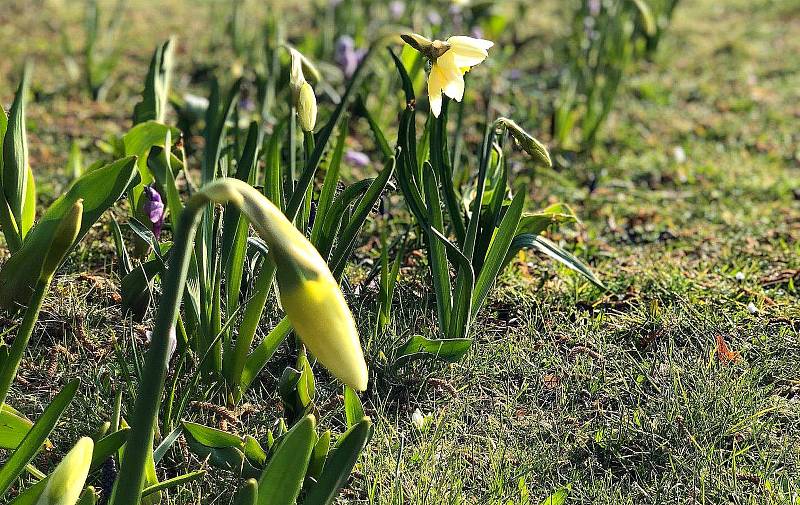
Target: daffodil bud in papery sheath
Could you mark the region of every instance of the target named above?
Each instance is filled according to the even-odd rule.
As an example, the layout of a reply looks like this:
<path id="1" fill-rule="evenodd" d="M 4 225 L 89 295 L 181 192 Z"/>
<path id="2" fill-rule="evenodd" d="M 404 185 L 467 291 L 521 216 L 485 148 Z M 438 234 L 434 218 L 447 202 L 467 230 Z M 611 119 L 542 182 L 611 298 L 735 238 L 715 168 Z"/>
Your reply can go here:
<path id="1" fill-rule="evenodd" d="M 47 484 L 35 505 L 75 505 L 81 495 L 90 468 L 94 444 L 91 438 L 82 437 L 63 459 L 49 477 Z"/>
<path id="2" fill-rule="evenodd" d="M 83 199 L 78 199 L 61 219 L 55 230 L 47 253 L 45 257 L 40 275 L 40 279 L 48 279 L 52 277 L 55 271 L 74 244 L 81 227 L 83 212 Z"/>
<path id="3" fill-rule="evenodd" d="M 277 266 L 276 276 L 282 305 L 296 332 L 312 354 L 335 376 L 354 389 L 363 390 L 367 388 L 368 374 L 354 320 L 342 294 L 326 263 L 312 244 L 295 227 L 282 212 L 257 190 L 244 182 L 230 179 L 219 179 L 205 186 L 202 191 L 207 197 L 217 202 L 228 202 L 237 206 L 249 219 L 251 223 L 268 245 L 269 251 Z"/>
<path id="4" fill-rule="evenodd" d="M 292 95 L 295 102 L 296 103 L 299 96 L 300 90 L 303 84 L 307 82 L 303 73 L 302 56 L 298 51 L 292 48 L 289 48 L 289 52 L 291 57 L 290 76 L 289 82 L 292 91 Z"/>
<path id="5" fill-rule="evenodd" d="M 541 142 L 532 136 L 513 120 L 506 118 L 499 118 L 497 123 L 506 127 L 508 131 L 518 145 L 536 161 L 548 167 L 552 167 L 552 161 L 546 146 Z"/>
<path id="6" fill-rule="evenodd" d="M 301 129 L 306 132 L 313 132 L 316 123 L 317 111 L 317 107 L 316 98 L 312 86 L 306 81 L 300 88 L 297 103 L 297 112 Z"/>

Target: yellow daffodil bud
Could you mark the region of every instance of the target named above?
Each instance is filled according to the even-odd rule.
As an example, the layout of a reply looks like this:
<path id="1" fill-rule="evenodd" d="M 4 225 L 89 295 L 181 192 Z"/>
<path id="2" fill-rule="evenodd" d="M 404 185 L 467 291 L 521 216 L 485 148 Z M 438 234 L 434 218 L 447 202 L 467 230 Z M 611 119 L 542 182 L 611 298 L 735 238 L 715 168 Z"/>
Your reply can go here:
<path id="1" fill-rule="evenodd" d="M 83 199 L 78 199 L 61 219 L 55 228 L 50 246 L 43 263 L 40 278 L 45 279 L 49 279 L 53 274 L 74 244 L 81 227 L 83 210 Z"/>
<path id="2" fill-rule="evenodd" d="M 325 261 L 315 248 L 284 214 L 258 191 L 244 182 L 234 179 L 219 179 L 203 188 L 204 193 L 217 202 L 227 201 L 238 206 L 268 245 L 269 251 L 277 266 L 276 276 L 281 303 L 296 332 L 308 349 L 331 373 L 356 390 L 367 389 L 368 373 L 354 320 L 343 296 Z"/>
<path id="3" fill-rule="evenodd" d="M 278 268 L 276 276 L 282 305 L 297 333 L 309 349 L 323 365 L 344 382 L 357 390 L 363 390 L 367 388 L 368 376 L 353 317 L 336 282 L 320 256 L 303 253 L 299 254 L 296 245 L 288 244 L 289 251 L 276 250 L 274 254 Z"/>
<path id="4" fill-rule="evenodd" d="M 300 126 L 304 132 L 313 132 L 315 126 L 317 114 L 317 107 L 316 98 L 312 86 L 306 81 L 300 88 L 296 107 Z"/>
<path id="5" fill-rule="evenodd" d="M 94 444 L 91 438 L 82 437 L 63 459 L 49 477 L 47 484 L 35 505 L 75 505 L 81 495 L 90 468 Z"/>
<path id="6" fill-rule="evenodd" d="M 464 82 L 463 75 L 473 67 L 479 64 L 488 57 L 488 49 L 495 45 L 491 41 L 464 36 L 453 36 L 444 41 L 431 41 L 417 34 L 405 34 L 401 36 L 404 41 L 422 53 L 432 64 L 428 82 L 428 91 L 431 111 L 437 118 L 441 112 L 443 94 L 457 101 L 462 101 L 464 93 Z"/>

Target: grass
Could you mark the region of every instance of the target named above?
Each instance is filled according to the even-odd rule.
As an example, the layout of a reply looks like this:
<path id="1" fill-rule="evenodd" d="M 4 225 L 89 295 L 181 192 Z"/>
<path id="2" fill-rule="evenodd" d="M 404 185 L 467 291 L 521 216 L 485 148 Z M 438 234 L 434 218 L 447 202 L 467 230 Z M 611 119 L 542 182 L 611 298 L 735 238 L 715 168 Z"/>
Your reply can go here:
<path id="1" fill-rule="evenodd" d="M 420 264 L 422 256 L 409 255 L 403 267 L 390 332 L 384 337 L 364 341 L 375 378 L 364 399 L 378 431 L 342 499 L 347 502 L 414 504 L 469 503 L 537 503 L 559 489 L 569 487 L 568 503 L 797 503 L 800 486 L 800 314 L 795 283 L 800 277 L 800 132 L 800 37 L 800 10 L 789 2 L 688 0 L 679 6 L 673 25 L 653 61 L 641 65 L 625 85 L 598 149 L 557 172 L 539 172 L 531 196 L 538 203 L 560 200 L 573 206 L 584 224 L 555 238 L 573 244 L 611 289 L 605 295 L 574 275 L 529 253 L 504 274 L 476 324 L 473 350 L 461 364 L 412 364 L 400 370 L 387 369 L 381 353 L 436 324 L 432 294 Z M 100 228 L 80 246 L 49 297 L 12 396 L 12 404 L 36 416 L 59 387 L 74 376 L 84 380 L 78 399 L 55 434 L 56 447 L 66 447 L 111 415 L 111 386 L 122 379 L 114 341 L 129 367 L 144 348 L 144 326 L 132 326 L 120 317 L 111 243 Z M 29 107 L 33 164 L 46 201 L 56 196 L 65 183 L 60 170 L 77 126 L 86 140 L 124 129 L 141 83 L 129 78 L 144 70 L 151 47 L 171 29 L 193 50 L 211 50 L 216 33 L 195 41 L 188 36 L 201 20 L 183 26 L 185 11 L 173 6 L 175 18 L 155 16 L 155 2 L 141 2 L 145 13 L 132 18 L 128 30 L 141 35 L 142 46 L 130 46 L 107 104 L 96 105 L 69 88 L 62 93 L 57 72 L 46 67 L 59 59 L 47 24 L 26 14 L 1 23 L 0 40 L 9 53 L 0 64 L 0 98 L 10 104 L 14 65 L 32 51 L 37 59 L 36 85 L 41 96 Z M 280 414 L 274 384 L 288 357 L 283 350 L 245 400 L 253 409 L 228 429 L 261 436 Z M 228 503 L 216 494 L 234 488 L 233 479 L 213 477 L 169 497 L 164 503 Z M 338 392 L 320 368 L 321 424 L 342 430 L 344 420 Z M 361 286 L 349 297 L 364 336 L 371 334 L 375 286 Z M 417 408 L 434 419 L 425 433 L 413 428 L 410 415 Z M 190 419 L 218 423 L 215 413 L 196 406 L 189 411 Z M 166 472 L 173 472 L 183 458 L 180 449 L 170 456 Z M 1 320 L 0 335 L 11 339 L 14 321 Z M 56 454 L 46 454 L 38 466 L 51 469 Z M 375 260 L 366 247 L 359 252 L 362 263 Z M 728 360 L 718 344 L 720 337 L 734 354 Z M 687 154 L 683 163 L 673 153 L 678 146 Z"/>

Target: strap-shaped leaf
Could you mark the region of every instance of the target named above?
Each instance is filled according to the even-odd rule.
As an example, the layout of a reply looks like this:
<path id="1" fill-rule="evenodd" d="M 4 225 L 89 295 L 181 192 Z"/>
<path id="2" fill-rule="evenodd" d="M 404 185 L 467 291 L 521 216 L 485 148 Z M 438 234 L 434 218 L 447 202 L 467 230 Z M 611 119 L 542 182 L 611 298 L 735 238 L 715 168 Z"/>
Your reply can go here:
<path id="1" fill-rule="evenodd" d="M 0 495 L 4 494 L 15 480 L 24 470 L 26 466 L 40 450 L 43 444 L 74 397 L 80 383 L 78 378 L 69 382 L 54 398 L 11 456 L 0 470 Z"/>
<path id="2" fill-rule="evenodd" d="M 388 49 L 400 77 L 402 86 L 407 104 L 413 104 L 416 100 L 412 82 L 406 69 L 405 66 L 398 56 L 390 49 Z"/>
<path id="3" fill-rule="evenodd" d="M 281 145 L 280 141 L 286 127 L 286 121 L 282 121 L 277 124 L 267 143 L 266 152 L 266 161 L 264 187 L 264 195 L 278 207 L 285 211 L 283 185 L 283 171 L 281 161 Z"/>
<path id="4" fill-rule="evenodd" d="M 60 197 L 52 204 L 26 237 L 22 246 L 0 269 L 0 307 L 11 308 L 15 302 L 27 303 L 39 274 L 54 233 L 62 219 L 79 199 L 83 199 L 83 211 L 81 225 L 75 243 L 79 241 L 109 207 L 115 203 L 128 186 L 134 176 L 135 158 L 128 157 L 87 173 L 73 183 L 66 193 Z"/>
<path id="5" fill-rule="evenodd" d="M 520 220 L 525 198 L 525 188 L 521 188 L 514 197 L 511 204 L 504 214 L 500 225 L 490 243 L 483 266 L 477 278 L 473 294 L 472 309 L 472 319 L 477 315 L 502 268 L 504 260 L 515 235 Z"/>
<path id="6" fill-rule="evenodd" d="M 492 178 L 487 173 L 487 183 L 491 195 L 488 206 L 482 205 L 479 220 L 479 232 L 476 243 L 476 248 L 473 257 L 473 267 L 478 277 L 482 271 L 489 247 L 494 237 L 503 212 L 503 204 L 506 197 L 508 178 L 508 170 L 502 148 L 496 144 L 492 152 L 498 160 L 492 160 Z M 485 193 L 484 198 L 489 195 Z"/>
<path id="7" fill-rule="evenodd" d="M 225 207 L 221 246 L 221 263 L 225 270 L 226 290 L 226 310 L 230 314 L 238 307 L 247 247 L 247 238 L 249 227 L 249 222 L 241 216 L 241 212 L 232 204 Z M 251 122 L 242 156 L 237 165 L 236 178 L 253 185 L 258 157 L 259 137 L 259 128 L 257 122 Z"/>
<path id="8" fill-rule="evenodd" d="M 339 181 L 339 176 L 345 143 L 347 137 L 348 127 L 348 123 L 346 118 L 340 130 L 339 135 L 328 165 L 319 198 L 317 201 L 316 214 L 312 228 L 311 236 L 310 240 L 312 244 L 317 245 L 322 232 L 326 217 L 334 199 Z"/>
<path id="9" fill-rule="evenodd" d="M 201 183 L 204 184 L 216 178 L 219 161 L 229 121 L 238 100 L 242 81 L 240 77 L 231 87 L 224 104 L 220 107 L 219 87 L 216 81 L 212 81 L 212 90 L 206 117 L 206 127 L 204 132 L 205 142 L 201 175 Z"/>
<path id="10" fill-rule="evenodd" d="M 430 339 L 420 335 L 414 335 L 408 341 L 395 351 L 394 366 L 401 366 L 413 360 L 423 358 L 428 358 L 439 359 L 448 362 L 458 362 L 469 350 L 473 341 L 469 338 L 445 339 Z"/>
<path id="11" fill-rule="evenodd" d="M 360 197 L 364 195 L 373 183 L 373 179 L 365 179 L 352 184 L 344 189 L 334 200 L 325 216 L 320 216 L 324 221 L 322 225 L 322 231 L 318 243 L 315 244 L 322 257 L 332 264 L 331 253 L 335 240 L 340 236 L 338 232 L 342 224 L 343 217 L 345 212 L 350 205 Z"/>
<path id="12" fill-rule="evenodd" d="M 113 455 L 126 443 L 130 428 L 124 428 L 109 434 L 97 441 L 93 449 L 91 467 L 92 471 L 96 470 L 102 466 L 106 459 Z"/>
<path id="13" fill-rule="evenodd" d="M 444 244 L 429 231 L 427 235 L 428 251 L 428 260 L 430 267 L 436 299 L 436 304 L 439 326 L 444 331 L 449 327 L 452 308 L 452 298 L 450 274 L 450 269 Z M 424 170 L 424 187 L 429 223 L 432 228 L 443 234 L 444 230 L 443 216 L 439 197 L 437 177 L 430 164 L 426 163 Z"/>
<path id="14" fill-rule="evenodd" d="M 341 489 L 345 484 L 359 456 L 373 434 L 373 425 L 369 418 L 365 417 L 341 436 L 332 452 L 326 461 L 324 469 L 317 482 L 308 492 L 304 501 L 304 505 L 327 505 L 333 502 Z"/>
<path id="15" fill-rule="evenodd" d="M 241 378 L 240 387 L 242 391 L 246 391 L 250 384 L 261 371 L 269 360 L 274 354 L 278 347 L 288 336 L 293 327 L 287 317 L 284 317 L 270 332 L 265 338 L 248 357 Z"/>
<path id="16" fill-rule="evenodd" d="M 323 470 L 330 450 L 331 436 L 330 430 L 326 430 L 322 435 L 320 435 L 314 448 L 306 475 L 308 482 L 308 479 L 318 480 Z"/>
<path id="17" fill-rule="evenodd" d="M 266 466 L 258 482 L 258 505 L 293 505 L 301 489 L 312 451 L 316 442 L 315 426 L 316 422 L 313 415 L 308 415 L 303 418 L 283 437 Z"/>
<path id="18" fill-rule="evenodd" d="M 361 97 L 359 97 L 355 106 L 357 112 L 367 120 L 376 142 L 384 157 L 390 157 L 393 153 L 391 148 L 382 130 L 372 115 L 367 108 L 366 105 Z"/>
<path id="19" fill-rule="evenodd" d="M 0 448 L 7 449 L 16 449 L 29 431 L 33 423 L 20 413 L 5 403 L 0 406 Z"/>
<path id="20" fill-rule="evenodd" d="M 365 416 L 363 406 L 356 392 L 348 386 L 344 386 L 344 402 L 347 425 L 350 428 L 362 420 Z"/>
<path id="21" fill-rule="evenodd" d="M 195 481 L 205 476 L 206 472 L 205 470 L 199 470 L 175 477 L 144 488 L 142 492 L 142 499 L 156 493 Z"/>
<path id="22" fill-rule="evenodd" d="M 591 269 L 591 268 L 571 253 L 562 248 L 548 239 L 537 235 L 524 234 L 515 237 L 509 250 L 504 260 L 504 265 L 508 263 L 516 252 L 524 248 L 533 248 L 541 252 L 578 273 L 601 289 L 606 289 L 604 285 Z"/>
<path id="23" fill-rule="evenodd" d="M 173 65 L 174 39 L 170 39 L 157 46 L 152 57 L 146 78 L 141 101 L 134 106 L 134 125 L 149 120 L 163 122 L 167 107 L 171 74 Z"/>
<path id="24" fill-rule="evenodd" d="M 158 464 L 164 456 L 179 438 L 183 431 L 183 426 L 178 426 L 169 433 L 153 451 L 153 457 L 154 463 Z"/>
<path id="25" fill-rule="evenodd" d="M 25 230 L 22 225 L 22 220 L 28 174 L 28 150 L 25 113 L 30 72 L 30 66 L 26 64 L 9 114 L 6 132 L 4 136 L 2 148 L 3 152 L 2 179 L 0 183 L 6 201 L 20 234 L 19 238 L 24 240 Z M 13 253 L 19 244 L 9 241 Z"/>
<path id="26" fill-rule="evenodd" d="M 373 181 L 356 206 L 349 221 L 338 237 L 338 244 L 330 259 L 331 270 L 337 280 L 342 275 L 346 263 L 356 244 L 356 238 L 370 211 L 374 207 L 384 190 L 395 169 L 395 157 L 387 159 L 383 169 Z"/>
<path id="27" fill-rule="evenodd" d="M 463 215 L 454 184 L 452 167 L 449 158 L 447 139 L 447 122 L 449 105 L 450 101 L 445 98 L 441 113 L 439 118 L 433 118 L 432 130 L 430 138 L 430 157 L 431 165 L 439 178 L 452 227 L 458 243 L 463 244 L 466 232 Z"/>

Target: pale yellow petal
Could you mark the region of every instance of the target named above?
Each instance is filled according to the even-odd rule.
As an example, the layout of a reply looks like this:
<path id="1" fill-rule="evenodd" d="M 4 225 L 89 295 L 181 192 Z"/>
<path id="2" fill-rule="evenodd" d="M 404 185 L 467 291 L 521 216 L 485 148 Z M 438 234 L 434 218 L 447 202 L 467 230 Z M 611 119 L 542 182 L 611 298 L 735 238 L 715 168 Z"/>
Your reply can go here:
<path id="1" fill-rule="evenodd" d="M 429 102 L 431 111 L 435 117 L 438 117 L 441 111 L 442 103 L 442 98 L 441 94 L 444 83 L 444 79 L 440 71 L 435 64 L 434 64 L 431 70 L 428 81 L 428 88 Z"/>
<path id="2" fill-rule="evenodd" d="M 469 68 L 477 65 L 484 61 L 488 55 L 488 49 L 494 45 L 491 41 L 462 36 L 455 36 L 449 38 L 447 42 L 450 46 L 448 53 L 451 53 L 454 65 L 460 68 Z"/>
<path id="3" fill-rule="evenodd" d="M 480 49 L 485 51 L 493 47 L 494 42 L 482 39 L 465 36 L 452 36 L 445 41 L 452 47 L 456 46 L 464 48 L 469 48 Z"/>

